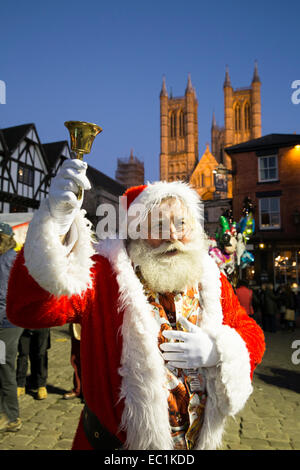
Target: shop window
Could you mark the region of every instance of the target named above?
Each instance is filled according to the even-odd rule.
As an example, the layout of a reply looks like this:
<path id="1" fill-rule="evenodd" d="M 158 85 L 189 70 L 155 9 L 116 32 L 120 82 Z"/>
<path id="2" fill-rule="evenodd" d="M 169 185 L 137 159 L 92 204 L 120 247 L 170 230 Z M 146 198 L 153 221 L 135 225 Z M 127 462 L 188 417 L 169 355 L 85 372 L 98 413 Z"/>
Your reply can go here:
<path id="1" fill-rule="evenodd" d="M 274 181 L 278 180 L 278 162 L 277 155 L 270 155 L 272 156 L 267 156 L 259 157 L 258 162 L 259 176 L 258 174 L 259 182 L 265 182 Z"/>
<path id="2" fill-rule="evenodd" d="M 289 284 L 293 288 L 297 289 L 299 286 L 299 277 L 300 273 L 299 270 L 300 268 L 299 263 L 300 259 L 297 250 L 287 250 L 285 251 L 277 251 L 273 253 L 274 259 L 274 283 L 276 286 L 284 284 L 284 285 Z"/>
<path id="3" fill-rule="evenodd" d="M 263 198 L 259 199 L 259 215 L 260 229 L 264 230 L 265 229 L 279 229 L 281 225 L 280 214 L 280 197 L 270 197 L 268 198 Z"/>

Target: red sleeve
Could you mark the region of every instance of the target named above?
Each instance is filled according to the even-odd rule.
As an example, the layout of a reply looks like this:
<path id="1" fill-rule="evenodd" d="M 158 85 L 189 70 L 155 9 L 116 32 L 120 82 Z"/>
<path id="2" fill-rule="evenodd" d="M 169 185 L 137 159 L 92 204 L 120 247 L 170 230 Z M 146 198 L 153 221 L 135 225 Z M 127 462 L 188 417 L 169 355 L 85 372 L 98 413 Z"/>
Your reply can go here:
<path id="1" fill-rule="evenodd" d="M 254 320 L 254 319 L 248 316 L 245 310 L 240 304 L 236 295 L 235 294 L 231 285 L 225 276 L 221 273 L 222 294 L 223 324 L 227 325 L 235 329 L 237 333 L 241 336 L 245 343 L 249 353 L 250 358 L 251 378 L 252 379 L 255 367 L 261 362 L 265 349 L 265 340 L 263 331 Z"/>
<path id="2" fill-rule="evenodd" d="M 89 291 L 86 291 L 82 296 L 76 295 L 69 297 L 65 296 L 55 297 L 41 287 L 30 275 L 24 263 L 23 249 L 17 257 L 10 273 L 7 296 L 7 316 L 11 323 L 24 328 L 36 329 L 57 326 L 73 322 L 80 323 L 82 315 L 86 309 L 90 298 Z"/>

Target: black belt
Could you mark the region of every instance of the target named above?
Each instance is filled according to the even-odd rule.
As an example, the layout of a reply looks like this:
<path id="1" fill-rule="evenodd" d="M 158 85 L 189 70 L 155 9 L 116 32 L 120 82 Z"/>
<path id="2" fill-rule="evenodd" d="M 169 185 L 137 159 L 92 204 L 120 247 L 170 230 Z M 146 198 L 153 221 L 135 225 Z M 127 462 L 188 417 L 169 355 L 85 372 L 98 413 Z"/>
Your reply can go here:
<path id="1" fill-rule="evenodd" d="M 106 450 L 110 449 L 114 450 L 122 448 L 122 442 L 114 435 L 103 426 L 101 424 L 98 419 L 91 411 L 85 403 L 83 411 L 83 423 L 84 431 L 88 441 L 92 447 L 96 450 Z"/>

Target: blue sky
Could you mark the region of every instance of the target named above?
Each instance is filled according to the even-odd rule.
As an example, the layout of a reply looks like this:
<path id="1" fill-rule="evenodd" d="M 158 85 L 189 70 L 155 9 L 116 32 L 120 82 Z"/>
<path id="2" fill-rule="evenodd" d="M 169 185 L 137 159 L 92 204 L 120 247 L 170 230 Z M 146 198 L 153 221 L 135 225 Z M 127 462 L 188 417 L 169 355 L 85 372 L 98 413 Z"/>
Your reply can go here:
<path id="1" fill-rule="evenodd" d="M 136 156 L 144 161 L 146 181 L 159 179 L 160 130 L 159 125 L 159 94 L 164 73 L 168 90 L 172 89 L 173 96 L 183 96 L 189 72 L 198 97 L 199 143 L 199 157 L 203 154 L 210 135 L 212 112 L 215 111 L 218 124 L 223 124 L 223 84 L 226 64 L 228 64 L 233 88 L 247 86 L 251 83 L 255 60 L 257 60 L 262 86 L 262 132 L 300 133 L 300 105 L 293 105 L 291 83 L 300 79 L 300 0 L 218 1 L 211 2 L 199 0 L 106 1 L 98 0 L 55 0 L 44 2 L 34 0 L 9 2 L 1 1 L 0 20 L 0 79 L 6 82 L 6 105 L 0 105 L 0 128 L 33 122 L 43 143 L 70 138 L 64 124 L 65 120 L 83 120 L 98 123 L 104 132 L 96 138 L 91 155 L 85 161 L 114 178 L 118 157 L 128 157 L 132 147 Z"/>

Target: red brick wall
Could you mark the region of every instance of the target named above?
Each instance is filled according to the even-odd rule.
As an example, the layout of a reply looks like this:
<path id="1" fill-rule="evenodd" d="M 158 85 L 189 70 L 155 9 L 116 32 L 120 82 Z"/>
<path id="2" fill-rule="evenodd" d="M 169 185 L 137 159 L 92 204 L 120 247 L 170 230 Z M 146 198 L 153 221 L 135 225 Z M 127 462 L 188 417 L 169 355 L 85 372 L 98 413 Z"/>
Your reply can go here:
<path id="1" fill-rule="evenodd" d="M 278 151 L 278 171 L 279 181 L 268 183 L 258 183 L 258 158 L 255 152 L 243 153 L 232 155 L 233 168 L 235 171 L 233 178 L 233 210 L 234 220 L 238 221 L 242 215 L 243 201 L 246 196 L 249 196 L 256 205 L 255 219 L 256 225 L 256 234 L 264 234 L 269 239 L 280 240 L 290 238 L 300 238 L 300 227 L 296 227 L 293 221 L 293 213 L 297 208 L 300 212 L 300 149 L 292 148 L 283 148 Z M 255 193 L 264 191 L 283 191 L 280 199 L 281 221 L 281 231 L 259 231 L 258 209 L 258 199 Z"/>

